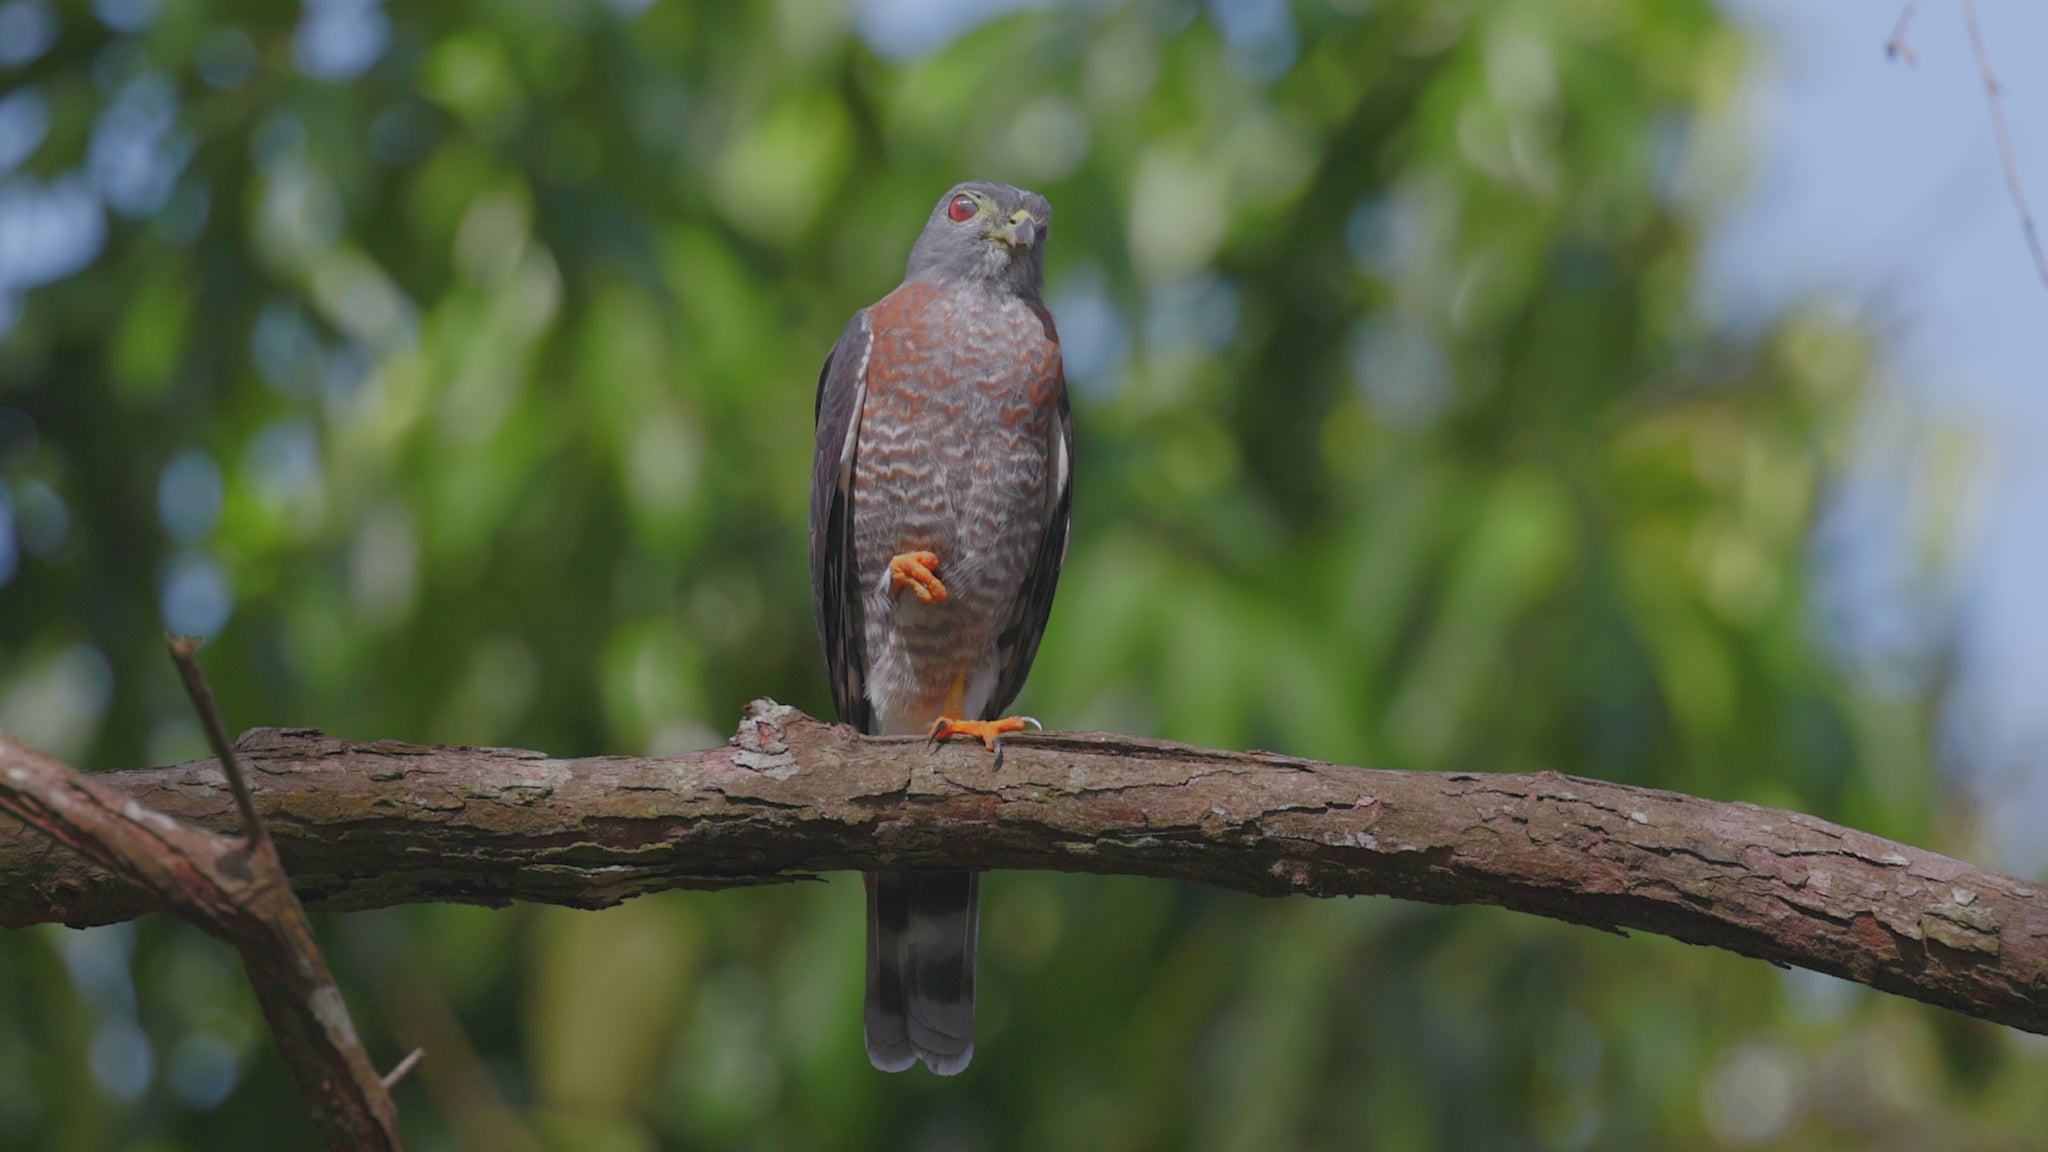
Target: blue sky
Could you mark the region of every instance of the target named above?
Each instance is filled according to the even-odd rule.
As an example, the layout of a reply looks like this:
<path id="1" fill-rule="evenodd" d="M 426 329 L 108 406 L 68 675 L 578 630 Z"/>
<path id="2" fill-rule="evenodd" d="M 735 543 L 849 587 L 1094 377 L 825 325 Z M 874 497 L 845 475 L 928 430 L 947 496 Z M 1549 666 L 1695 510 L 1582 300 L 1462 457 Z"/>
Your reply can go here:
<path id="1" fill-rule="evenodd" d="M 1822 592 L 1847 625 L 1839 639 L 1874 680 L 1916 682 L 1946 653 L 1954 691 L 1942 731 L 1944 760 L 1964 785 L 1986 799 L 1987 856 L 2032 873 L 2048 864 L 2048 551 L 2048 291 L 2032 264 L 2003 175 L 1984 88 L 1958 0 L 1925 0 L 1907 34 L 1918 63 L 1888 60 L 1884 47 L 1902 5 L 1864 0 L 1725 0 L 1725 8 L 1756 33 L 1765 55 L 1749 96 L 1754 142 L 1752 184 L 1718 230 L 1704 279 L 1710 300 L 1739 323 L 1744 310 L 1772 311 L 1796 299 L 1823 297 L 1879 334 L 1888 357 L 1884 381 L 1863 415 L 1851 463 L 1824 515 L 1822 535 L 1841 539 Z M 1977 8 L 2026 190 L 2039 221 L 2048 201 L 2048 77 L 2038 65 L 2048 46 L 2048 5 L 2035 0 L 1979 0 Z"/>

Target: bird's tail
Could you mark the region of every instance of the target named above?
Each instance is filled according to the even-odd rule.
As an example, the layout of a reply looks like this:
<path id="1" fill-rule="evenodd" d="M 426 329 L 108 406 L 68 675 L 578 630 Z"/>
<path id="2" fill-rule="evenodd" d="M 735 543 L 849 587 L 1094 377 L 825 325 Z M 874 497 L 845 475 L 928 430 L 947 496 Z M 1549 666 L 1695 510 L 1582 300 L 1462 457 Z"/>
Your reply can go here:
<path id="1" fill-rule="evenodd" d="M 885 1071 L 904 1071 L 920 1058 L 937 1075 L 955 1075 L 967 1067 L 973 1052 L 974 978 L 978 906 L 977 872 L 892 870 L 867 874 L 868 908 L 867 986 L 864 1020 L 866 1047 L 873 1066 Z"/>

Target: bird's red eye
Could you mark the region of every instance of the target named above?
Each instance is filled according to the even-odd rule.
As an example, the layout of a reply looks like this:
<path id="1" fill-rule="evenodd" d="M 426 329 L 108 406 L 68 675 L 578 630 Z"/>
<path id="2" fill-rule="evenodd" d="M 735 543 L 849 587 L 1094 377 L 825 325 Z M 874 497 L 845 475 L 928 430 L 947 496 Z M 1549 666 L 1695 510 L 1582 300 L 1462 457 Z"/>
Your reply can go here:
<path id="1" fill-rule="evenodd" d="M 978 208 L 975 202 L 971 197 L 964 195 L 953 197 L 948 207 L 948 217 L 955 222 L 964 222 L 971 219 L 977 214 Z"/>

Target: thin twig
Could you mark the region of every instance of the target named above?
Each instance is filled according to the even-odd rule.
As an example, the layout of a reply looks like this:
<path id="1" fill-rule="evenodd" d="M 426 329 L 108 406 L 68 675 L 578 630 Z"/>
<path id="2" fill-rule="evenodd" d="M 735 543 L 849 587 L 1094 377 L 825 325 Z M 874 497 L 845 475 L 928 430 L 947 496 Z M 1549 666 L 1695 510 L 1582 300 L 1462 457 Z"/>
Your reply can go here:
<path id="1" fill-rule="evenodd" d="M 382 1083 L 387 1090 L 393 1088 L 407 1076 L 422 1059 L 426 1051 L 424 1047 L 417 1047 L 381 1078 Z"/>
<path id="2" fill-rule="evenodd" d="M 402 954 L 399 962 L 386 970 L 380 997 L 390 1032 L 403 1043 L 414 1043 L 434 1051 L 435 1060 L 420 1067 L 421 1087 L 439 1112 L 458 1147 L 504 1152 L 545 1152 L 542 1144 L 522 1122 L 517 1111 L 507 1102 L 494 1076 L 478 1052 L 440 985 L 420 973 L 420 967 Z"/>
<path id="3" fill-rule="evenodd" d="M 2019 216 L 2022 228 L 2038 274 L 2048 284 L 2048 254 L 2044 252 L 2024 191 L 2003 107 L 2003 89 L 1992 69 L 1976 11 L 1975 0 L 1962 0 L 1962 9 L 1972 45 L 1985 87 L 2006 182 Z"/>
<path id="4" fill-rule="evenodd" d="M 1888 56 L 1894 59 L 1902 58 L 1909 64 L 1917 64 L 1917 57 L 1905 38 L 1906 31 L 1919 5 L 1919 0 L 1908 0 L 1902 11 L 1886 48 Z"/>
<path id="5" fill-rule="evenodd" d="M 166 636 L 169 650 L 188 694 L 200 718 L 214 752 L 227 778 L 242 819 L 245 833 L 252 845 L 268 844 L 269 836 L 257 810 L 210 689 L 196 663 L 195 654 L 203 642 L 200 638 Z"/>

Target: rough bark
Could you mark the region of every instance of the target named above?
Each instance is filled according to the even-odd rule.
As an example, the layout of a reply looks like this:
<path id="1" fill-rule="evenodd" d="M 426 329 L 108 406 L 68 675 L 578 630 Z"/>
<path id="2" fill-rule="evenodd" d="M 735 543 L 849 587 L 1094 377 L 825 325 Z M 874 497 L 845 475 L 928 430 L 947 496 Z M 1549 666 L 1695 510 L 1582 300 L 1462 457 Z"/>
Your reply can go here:
<path id="1" fill-rule="evenodd" d="M 291 1069 L 328 1148 L 340 1152 L 400 1152 L 396 1113 L 386 1085 L 371 1064 L 278 855 L 258 827 L 251 836 L 224 834 L 241 830 L 241 815 L 226 788 L 224 831 L 211 831 L 167 817 L 111 784 L 125 783 L 125 773 L 87 777 L 24 745 L 0 735 L 0 810 L 17 815 L 22 823 L 9 828 L 0 857 L 15 862 L 10 849 L 26 846 L 52 849 L 70 867 L 92 875 L 91 886 L 173 911 L 236 947 L 286 1063 Z M 17 883 L 8 865 L 0 863 L 0 887 Z"/>
<path id="2" fill-rule="evenodd" d="M 679 757 L 555 759 L 536 752 L 341 741 L 307 729 L 255 729 L 237 744 L 256 784 L 256 800 L 303 898 L 344 910 L 430 900 L 499 905 L 516 899 L 598 908 L 650 890 L 758 885 L 816 872 L 913 864 L 1131 874 L 1193 881 L 1269 895 L 1391 895 L 1437 903 L 1486 903 L 1602 928 L 1646 931 L 1833 975 L 2028 1031 L 2048 1033 L 2048 897 L 2037 884 L 1796 813 L 1561 775 L 1389 772 L 1103 734 L 1035 734 L 1011 739 L 1001 766 L 969 741 L 930 750 L 920 740 L 866 738 L 761 700 L 729 745 Z M 113 922 L 150 910 L 153 901 L 92 864 L 30 832 L 0 828 L 0 924 Z M 223 830 L 234 827 L 237 813 L 219 768 L 211 761 L 98 776 L 155 809 Z"/>

